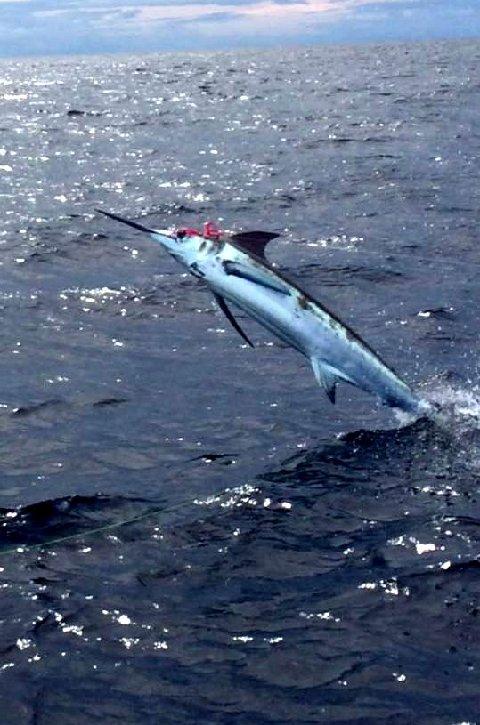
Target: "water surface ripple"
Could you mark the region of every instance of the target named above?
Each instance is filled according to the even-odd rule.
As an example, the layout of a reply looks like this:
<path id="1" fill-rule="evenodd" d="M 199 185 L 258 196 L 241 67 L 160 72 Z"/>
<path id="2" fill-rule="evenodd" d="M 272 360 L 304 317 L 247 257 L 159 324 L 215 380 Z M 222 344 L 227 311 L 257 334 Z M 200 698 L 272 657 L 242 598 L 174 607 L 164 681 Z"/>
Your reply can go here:
<path id="1" fill-rule="evenodd" d="M 0 546 L 0 709 L 4 723 L 148 723 L 475 722 L 479 708 L 479 481 L 480 461 L 478 183 L 480 144 L 479 42 L 316 48 L 265 52 L 14 61 L 0 63 L 0 307 L 2 312 Z M 248 349 L 218 312 L 208 291 L 145 238 L 94 214 L 97 205 L 152 225 L 197 224 L 210 217 L 233 229 L 263 228 L 283 234 L 271 246 L 270 257 L 365 337 L 412 385 L 444 407 L 444 423 L 401 420 L 355 389 L 340 387 L 336 408 L 329 405 L 304 360 L 242 317 L 257 349 Z"/>

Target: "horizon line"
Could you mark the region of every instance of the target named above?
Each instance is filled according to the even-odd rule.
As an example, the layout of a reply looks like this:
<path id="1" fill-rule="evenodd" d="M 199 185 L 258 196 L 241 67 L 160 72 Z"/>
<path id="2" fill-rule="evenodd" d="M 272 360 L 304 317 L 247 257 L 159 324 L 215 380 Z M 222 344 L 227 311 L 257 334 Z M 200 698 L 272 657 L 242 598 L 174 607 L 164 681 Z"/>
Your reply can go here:
<path id="1" fill-rule="evenodd" d="M 103 57 L 110 56 L 114 57 L 172 55 L 188 55 L 242 53 L 256 52 L 265 53 L 277 50 L 292 50 L 304 48 L 318 47 L 394 46 L 407 44 L 416 45 L 435 43 L 480 41 L 480 32 L 476 31 L 471 34 L 453 35 L 445 35 L 441 34 L 432 37 L 418 38 L 373 39 L 345 41 L 333 40 L 311 40 L 285 42 L 277 41 L 263 43 L 259 45 L 248 44 L 227 48 L 166 49 L 150 50 L 121 50 L 74 52 L 70 53 L 53 51 L 41 54 L 28 52 L 10 55 L 2 55 L 0 50 L 0 62 L 22 60 L 62 59 Z"/>

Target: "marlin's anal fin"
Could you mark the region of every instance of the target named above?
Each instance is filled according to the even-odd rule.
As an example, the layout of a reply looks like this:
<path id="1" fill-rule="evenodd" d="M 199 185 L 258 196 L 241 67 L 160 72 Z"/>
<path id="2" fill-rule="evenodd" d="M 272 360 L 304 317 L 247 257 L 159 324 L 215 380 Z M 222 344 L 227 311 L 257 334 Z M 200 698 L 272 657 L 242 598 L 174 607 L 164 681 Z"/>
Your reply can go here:
<path id="1" fill-rule="evenodd" d="M 336 385 L 340 378 L 339 378 L 334 369 L 324 363 L 316 358 L 312 358 L 311 362 L 315 378 L 319 384 L 325 391 L 331 403 L 335 405 L 336 399 Z"/>
<path id="2" fill-rule="evenodd" d="M 223 297 L 215 293 L 214 294 L 215 299 L 220 308 L 223 312 L 234 328 L 246 342 L 249 346 L 254 347 L 253 343 L 249 339 L 236 320 L 228 307 Z"/>

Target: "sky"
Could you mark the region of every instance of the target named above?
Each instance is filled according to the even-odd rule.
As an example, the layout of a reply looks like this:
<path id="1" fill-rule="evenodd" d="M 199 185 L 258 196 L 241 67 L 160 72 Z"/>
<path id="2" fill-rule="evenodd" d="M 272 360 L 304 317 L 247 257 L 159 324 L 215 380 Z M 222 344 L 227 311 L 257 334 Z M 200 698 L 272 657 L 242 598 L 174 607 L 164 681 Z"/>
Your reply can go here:
<path id="1" fill-rule="evenodd" d="M 381 42 L 443 38 L 480 37 L 480 0 L 0 0 L 0 58 L 33 55 L 144 52 L 212 50 L 321 43 Z"/>

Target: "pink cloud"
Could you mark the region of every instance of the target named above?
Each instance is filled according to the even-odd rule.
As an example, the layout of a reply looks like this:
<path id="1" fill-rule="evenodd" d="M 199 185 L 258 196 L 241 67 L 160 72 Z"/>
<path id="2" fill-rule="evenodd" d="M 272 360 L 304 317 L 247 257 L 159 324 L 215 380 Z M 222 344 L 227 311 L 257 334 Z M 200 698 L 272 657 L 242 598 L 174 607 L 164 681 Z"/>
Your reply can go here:
<path id="1" fill-rule="evenodd" d="M 278 20 L 291 17 L 298 17 L 306 14 L 331 12 L 338 9 L 338 1 L 330 0 L 307 0 L 289 3 L 276 3 L 271 0 L 265 0 L 254 4 L 239 5 L 235 4 L 229 5 L 209 3 L 189 5 L 178 5 L 174 4 L 162 6 L 143 6 L 132 8 L 136 10 L 136 21 L 143 23 L 156 22 L 164 20 L 190 20 L 202 19 L 211 14 L 213 16 L 221 10 L 222 14 L 229 14 L 233 16 L 272 19 Z M 349 4 L 347 0 L 344 5 Z"/>
<path id="2" fill-rule="evenodd" d="M 247 6 L 242 9 L 242 13 L 248 15 L 258 15 L 266 17 L 272 16 L 281 17 L 310 13 L 318 13 L 331 11 L 335 8 L 331 0 L 306 0 L 303 2 L 299 2 L 283 4 L 279 4 L 274 2 L 263 2 L 255 5 Z M 334 4 L 338 7 L 338 3 Z"/>

